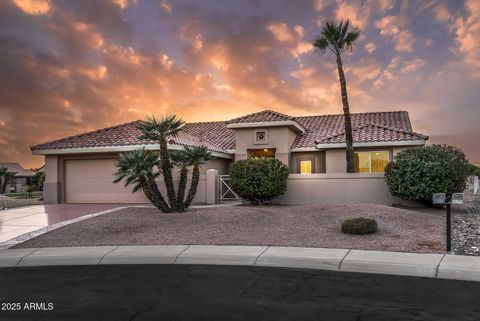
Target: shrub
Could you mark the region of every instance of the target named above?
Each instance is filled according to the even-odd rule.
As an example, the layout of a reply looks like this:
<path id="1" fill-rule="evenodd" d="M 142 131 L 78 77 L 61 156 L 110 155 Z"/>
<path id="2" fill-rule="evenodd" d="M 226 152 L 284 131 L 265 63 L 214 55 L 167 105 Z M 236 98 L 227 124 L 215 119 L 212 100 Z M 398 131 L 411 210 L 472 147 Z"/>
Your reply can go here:
<path id="1" fill-rule="evenodd" d="M 342 222 L 341 229 L 343 233 L 350 234 L 359 235 L 375 233 L 378 229 L 378 226 L 376 220 L 362 217 L 347 219 Z"/>
<path id="2" fill-rule="evenodd" d="M 472 175 L 480 177 L 480 167 L 477 166 L 473 164 L 470 164 L 469 167 L 470 167 L 469 174 Z"/>
<path id="3" fill-rule="evenodd" d="M 464 190 L 467 177 L 469 173 L 469 164 L 463 152 L 459 149 L 451 146 L 443 145 L 430 145 L 422 147 L 410 149 L 401 152 L 396 155 L 393 161 L 388 164 L 385 170 L 386 181 L 392 194 L 406 200 L 418 200 L 430 203 L 433 193 L 443 192 L 449 195 L 456 192 L 461 192 Z"/>
<path id="4" fill-rule="evenodd" d="M 232 188 L 241 198 L 249 201 L 253 204 L 264 204 L 269 202 L 276 197 L 284 193 L 287 187 L 287 179 L 289 172 L 287 166 L 278 160 L 271 158 L 249 158 L 251 159 L 237 161 L 232 166 L 230 174 L 230 180 Z"/>

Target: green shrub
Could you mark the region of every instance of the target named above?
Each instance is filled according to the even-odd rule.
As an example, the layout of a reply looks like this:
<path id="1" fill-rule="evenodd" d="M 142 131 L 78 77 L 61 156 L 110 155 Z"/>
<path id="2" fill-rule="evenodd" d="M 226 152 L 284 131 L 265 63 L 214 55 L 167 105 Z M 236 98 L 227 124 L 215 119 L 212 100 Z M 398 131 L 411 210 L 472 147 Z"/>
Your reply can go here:
<path id="1" fill-rule="evenodd" d="M 341 229 L 343 233 L 350 234 L 359 235 L 375 233 L 378 229 L 378 226 L 376 220 L 362 217 L 347 219 L 342 222 Z"/>
<path id="2" fill-rule="evenodd" d="M 473 164 L 470 164 L 469 166 L 470 168 L 469 173 L 470 175 L 474 175 L 480 177 L 480 167 L 477 166 Z"/>
<path id="3" fill-rule="evenodd" d="M 401 152 L 396 155 L 393 161 L 388 164 L 385 170 L 386 181 L 392 194 L 406 200 L 418 200 L 430 203 L 433 193 L 438 193 L 442 192 L 448 195 L 457 192 L 463 192 L 469 172 L 469 164 L 463 152 L 459 149 L 451 146 L 443 145 L 430 145 L 422 147 L 410 149 Z"/>
<path id="4" fill-rule="evenodd" d="M 232 188 L 241 198 L 249 201 L 253 204 L 264 204 L 269 202 L 276 197 L 284 193 L 287 187 L 287 179 L 289 172 L 287 166 L 278 160 L 271 158 L 249 158 L 251 159 L 237 161 L 232 166 L 230 174 L 230 180 Z"/>

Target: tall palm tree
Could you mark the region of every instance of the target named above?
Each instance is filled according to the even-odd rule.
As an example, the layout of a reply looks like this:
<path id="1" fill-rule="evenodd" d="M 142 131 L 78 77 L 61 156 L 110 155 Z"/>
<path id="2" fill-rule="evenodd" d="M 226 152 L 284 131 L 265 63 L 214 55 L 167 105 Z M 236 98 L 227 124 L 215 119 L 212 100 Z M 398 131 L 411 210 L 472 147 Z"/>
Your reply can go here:
<path id="1" fill-rule="evenodd" d="M 327 48 L 328 49 L 335 54 L 341 90 L 341 96 L 343 107 L 345 128 L 346 150 L 347 173 L 351 173 L 355 172 L 354 159 L 353 143 L 351 119 L 347 91 L 346 81 L 343 69 L 342 57 L 341 56 L 344 51 L 349 49 L 352 50 L 355 41 L 359 36 L 359 31 L 355 28 L 351 28 L 349 19 L 338 22 L 334 21 L 323 21 L 322 28 L 320 35 L 317 36 L 312 44 L 316 48 L 322 50 L 324 54 Z"/>
<path id="2" fill-rule="evenodd" d="M 189 191 L 186 199 L 183 205 L 184 209 L 189 207 L 195 196 L 199 181 L 200 175 L 199 170 L 199 166 L 214 157 L 211 154 L 205 146 L 197 146 L 191 147 L 185 146 L 184 153 L 189 161 L 189 165 L 193 166 L 192 173 L 192 178 Z"/>
<path id="3" fill-rule="evenodd" d="M 160 162 L 158 156 L 154 153 L 141 148 L 130 152 L 121 153 L 117 165 L 117 171 L 114 175 L 116 176 L 115 183 L 125 180 L 125 186 L 134 185 L 133 192 L 135 192 L 142 189 L 147 198 L 153 204 L 163 212 L 171 212 L 172 210 L 168 205 L 163 197 L 156 184 L 155 180 L 160 174 L 157 168 Z"/>
<path id="4" fill-rule="evenodd" d="M 146 139 L 156 141 L 158 141 L 160 146 L 160 164 L 167 192 L 168 199 L 171 209 L 175 212 L 180 206 L 177 199 L 173 182 L 172 171 L 171 172 L 172 165 L 170 161 L 170 158 L 167 141 L 171 138 L 176 137 L 185 123 L 184 121 L 180 119 L 175 115 L 167 115 L 158 120 L 153 116 L 149 117 L 143 122 L 138 125 L 138 129 L 142 132 L 140 139 Z"/>

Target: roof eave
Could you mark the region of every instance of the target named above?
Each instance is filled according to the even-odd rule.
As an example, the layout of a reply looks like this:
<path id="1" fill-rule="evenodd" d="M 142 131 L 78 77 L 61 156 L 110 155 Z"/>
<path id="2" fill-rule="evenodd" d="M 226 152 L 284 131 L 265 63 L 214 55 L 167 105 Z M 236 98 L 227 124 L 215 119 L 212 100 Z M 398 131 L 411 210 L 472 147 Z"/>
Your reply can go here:
<path id="1" fill-rule="evenodd" d="M 277 121 L 255 122 L 235 123 L 231 123 L 226 126 L 230 129 L 247 128 L 270 127 L 288 126 L 289 127 L 295 131 L 299 133 L 304 133 L 306 129 L 297 122 L 293 120 L 287 120 L 283 121 Z"/>
<path id="2" fill-rule="evenodd" d="M 148 150 L 159 150 L 159 144 L 150 144 L 148 145 L 137 145 L 115 146 L 92 147 L 80 148 L 69 148 L 41 149 L 36 149 L 32 150 L 32 155 L 60 155 L 79 154 L 102 153 L 113 153 L 131 151 L 141 148 L 144 148 Z M 226 152 L 210 151 L 213 156 L 221 158 L 232 159 L 233 155 Z M 175 150 L 180 150 L 184 148 L 182 145 L 174 144 L 168 144 L 168 149 Z"/>
<path id="3" fill-rule="evenodd" d="M 426 139 L 420 139 L 418 140 L 409 140 L 389 141 L 367 142 L 354 142 L 353 147 L 391 147 L 414 146 L 421 146 L 426 144 Z M 346 148 L 346 143 L 319 143 L 314 146 L 318 149 Z"/>

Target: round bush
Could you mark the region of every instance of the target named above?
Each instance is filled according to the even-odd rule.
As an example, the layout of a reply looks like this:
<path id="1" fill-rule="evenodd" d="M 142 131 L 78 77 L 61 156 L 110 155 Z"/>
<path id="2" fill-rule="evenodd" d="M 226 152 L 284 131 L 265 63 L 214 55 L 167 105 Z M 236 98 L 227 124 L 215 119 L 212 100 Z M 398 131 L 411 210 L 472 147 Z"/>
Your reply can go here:
<path id="1" fill-rule="evenodd" d="M 251 159 L 237 161 L 232 166 L 230 173 L 230 180 L 232 189 L 243 199 L 250 201 L 253 204 L 264 204 L 269 202 L 276 197 L 284 193 L 287 187 L 287 179 L 289 172 L 287 166 L 277 159 L 269 158 L 249 158 Z"/>
<path id="2" fill-rule="evenodd" d="M 463 192 L 469 172 L 469 164 L 463 152 L 459 149 L 455 147 L 444 145 L 429 145 L 421 147 L 410 149 L 401 152 L 396 155 L 393 161 L 388 164 L 385 170 L 386 181 L 392 194 L 406 200 L 418 200 L 430 203 L 433 193 L 445 193 L 449 195 L 456 192 Z"/>
<path id="3" fill-rule="evenodd" d="M 349 219 L 343 221 L 341 227 L 342 232 L 348 234 L 352 234 L 359 235 L 375 233 L 378 230 L 378 226 L 376 220 L 362 217 L 357 218 Z"/>

